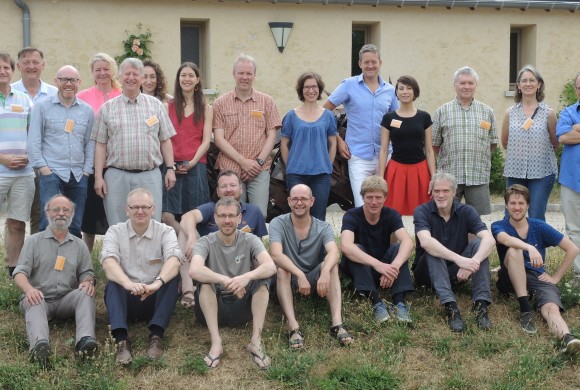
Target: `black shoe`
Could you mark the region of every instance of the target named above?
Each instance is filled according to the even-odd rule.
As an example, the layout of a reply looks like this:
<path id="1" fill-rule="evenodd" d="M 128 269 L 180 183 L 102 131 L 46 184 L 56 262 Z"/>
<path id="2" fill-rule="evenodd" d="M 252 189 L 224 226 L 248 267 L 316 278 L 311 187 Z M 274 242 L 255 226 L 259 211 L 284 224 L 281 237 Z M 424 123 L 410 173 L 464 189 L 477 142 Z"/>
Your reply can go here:
<path id="1" fill-rule="evenodd" d="M 576 354 L 580 353 L 580 340 L 576 338 L 576 337 L 569 333 L 565 335 L 564 336 L 562 341 L 563 347 L 561 351 L 563 353 Z"/>
<path id="2" fill-rule="evenodd" d="M 520 324 L 522 328 L 526 333 L 530 334 L 534 334 L 537 332 L 537 328 L 533 319 L 533 313 L 531 312 L 525 312 L 520 314 Z"/>
<path id="3" fill-rule="evenodd" d="M 76 345 L 75 349 L 76 353 L 82 357 L 93 357 L 98 348 L 98 345 L 95 337 L 89 336 L 83 336 Z"/>
<path id="4" fill-rule="evenodd" d="M 30 352 L 30 356 L 32 361 L 37 362 L 43 369 L 49 368 L 50 364 L 49 362 L 49 358 L 51 354 L 51 349 L 47 339 L 43 339 L 36 342 L 36 343 Z"/>
<path id="5" fill-rule="evenodd" d="M 483 330 L 490 330 L 491 326 L 491 323 L 488 316 L 488 306 L 480 303 L 475 302 L 473 306 L 473 309 L 476 313 L 476 320 L 479 328 Z"/>
<path id="6" fill-rule="evenodd" d="M 450 328 L 453 332 L 463 332 L 464 330 L 464 322 L 461 317 L 459 310 L 451 308 L 448 308 L 448 317 L 447 321 Z"/>

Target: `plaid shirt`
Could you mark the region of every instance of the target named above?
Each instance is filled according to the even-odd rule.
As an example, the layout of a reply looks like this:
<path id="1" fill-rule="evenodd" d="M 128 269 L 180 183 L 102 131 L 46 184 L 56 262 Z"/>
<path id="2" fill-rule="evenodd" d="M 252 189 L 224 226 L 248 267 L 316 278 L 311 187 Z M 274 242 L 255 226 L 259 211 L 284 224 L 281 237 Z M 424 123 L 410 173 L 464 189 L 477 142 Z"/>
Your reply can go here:
<path id="1" fill-rule="evenodd" d="M 106 165 L 121 169 L 134 170 L 150 170 L 162 164 L 163 158 L 160 148 L 160 142 L 171 138 L 176 132 L 161 102 L 154 97 L 140 94 L 133 101 L 123 94 L 104 103 L 96 117 L 91 136 L 96 142 L 107 144 L 107 156 Z"/>
<path id="2" fill-rule="evenodd" d="M 432 128 L 433 132 L 433 146 L 439 146 L 440 148 L 437 160 L 438 169 L 450 173 L 456 177 L 458 184 L 471 185 L 489 184 L 491 165 L 491 152 L 490 145 L 498 144 L 498 138 L 493 110 L 488 106 L 474 99 L 468 109 L 463 109 L 457 98 L 439 107 L 435 114 Z"/>
<path id="3" fill-rule="evenodd" d="M 224 129 L 224 137 L 238 153 L 249 159 L 256 159 L 261 151 L 266 141 L 268 130 L 281 128 L 281 121 L 275 103 L 269 95 L 253 90 L 251 97 L 245 101 L 237 98 L 235 90 L 218 97 L 213 105 L 214 110 L 213 129 Z M 220 152 L 217 159 L 217 165 L 220 170 L 229 169 L 239 174 L 243 173 L 239 164 Z M 269 155 L 261 170 L 269 170 L 272 160 Z"/>

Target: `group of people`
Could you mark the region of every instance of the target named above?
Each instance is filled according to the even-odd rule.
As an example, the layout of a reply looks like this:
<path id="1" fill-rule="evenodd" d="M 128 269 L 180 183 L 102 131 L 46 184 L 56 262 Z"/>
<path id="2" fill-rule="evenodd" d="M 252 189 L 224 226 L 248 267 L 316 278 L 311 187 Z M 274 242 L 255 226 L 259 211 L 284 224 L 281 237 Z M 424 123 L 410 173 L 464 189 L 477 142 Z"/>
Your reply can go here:
<path id="1" fill-rule="evenodd" d="M 340 273 L 352 278 L 355 291 L 370 301 L 376 321 L 383 322 L 393 316 L 401 322 L 413 322 L 406 299 L 416 284 L 432 286 L 447 312 L 450 329 L 460 333 L 465 327 L 452 287 L 471 278 L 473 307 L 478 327 L 489 330 L 490 276 L 488 257 L 497 240 L 501 265 L 498 286 L 501 292 L 515 292 L 520 304 L 520 324 L 527 333 L 536 331 L 529 297 L 531 293 L 550 329 L 563 340 L 563 351 L 580 352 L 580 340 L 572 336 L 560 313 L 563 309 L 556 285 L 573 262 L 580 276 L 579 250 L 573 242 L 580 238 L 579 177 L 573 167 L 580 167 L 578 104 L 564 110 L 556 126 L 555 112 L 543 103 L 544 80 L 536 69 L 527 65 L 518 75 L 515 103 L 504 116 L 501 141 L 507 152 L 506 218 L 493 224 L 491 234 L 479 217 L 490 212 L 489 190 L 490 156 L 498 141 L 493 109 L 473 98 L 479 77 L 471 67 L 460 68 L 453 77 L 457 98 L 437 109 L 434 118 L 413 106 L 421 91 L 413 76 L 401 76 L 394 88 L 380 77 L 381 55 L 374 45 L 364 45 L 358 56 L 362 74 L 344 80 L 323 105 L 319 105 L 325 86 L 319 74 L 307 71 L 298 78 L 296 92 L 301 103 L 281 120 L 272 97 L 252 88 L 257 68 L 254 58 L 241 54 L 232 66 L 235 88 L 209 105 L 205 100 L 198 66 L 186 61 L 176 72 L 174 96 L 168 95 L 165 76 L 156 62 L 127 58 L 118 67 L 108 54 L 99 53 L 89 62 L 95 85 L 80 92 L 80 72 L 68 64 L 57 70 L 54 88 L 40 79 L 44 67 L 43 52 L 34 48 L 21 49 L 16 63 L 8 53 L 0 52 L 0 203 L 6 204 L 5 262 L 24 295 L 20 305 L 25 313 L 31 355 L 44 366 L 50 361 L 48 318 L 76 317 L 76 353 L 90 356 L 99 348 L 95 335 L 95 277 L 90 258 L 95 234 L 105 234 L 100 261 L 106 276 L 105 302 L 120 365 L 131 363 L 133 355 L 127 321 L 146 320 L 150 331 L 147 357 L 155 359 L 163 355 L 163 338 L 177 301 L 194 309 L 196 318 L 208 327 L 212 345 L 204 359 L 209 368 L 219 367 L 223 351 L 219 327 L 254 322 L 251 340 L 247 347 L 256 366 L 263 370 L 271 364 L 261 339 L 270 293 L 275 291 L 287 321 L 289 348 L 300 349 L 306 344 L 294 311 L 293 292 L 327 298 L 331 314 L 330 332 L 342 346 L 354 342 L 342 319 Z M 347 160 L 356 207 L 344 213 L 339 250 L 332 228 L 325 219 L 333 162 L 337 152 Z M 271 153 L 281 127 L 281 155 L 286 167 L 289 212 L 265 224 L 269 192 Z M 560 180 L 570 240 L 543 222 L 547 200 L 557 172 L 553 148 L 560 142 L 565 144 Z M 218 149 L 217 203 L 210 202 L 205 160 L 212 133 Z M 558 270 L 550 277 L 543 267 L 546 246 L 559 246 L 567 253 Z M 337 136 L 336 121 L 330 110 L 342 104 L 349 120 L 346 141 Z M 408 264 L 415 243 L 402 224 L 401 215 L 414 215 L 417 249 L 411 270 Z M 38 227 L 31 226 L 31 237 L 24 242 L 25 222 L 37 213 Z M 380 289 L 390 289 L 392 305 L 381 299 Z M 22 79 L 10 85 L 16 64 Z M 268 252 L 260 239 L 268 234 L 270 245 Z M 580 99 L 580 76 L 575 85 Z"/>

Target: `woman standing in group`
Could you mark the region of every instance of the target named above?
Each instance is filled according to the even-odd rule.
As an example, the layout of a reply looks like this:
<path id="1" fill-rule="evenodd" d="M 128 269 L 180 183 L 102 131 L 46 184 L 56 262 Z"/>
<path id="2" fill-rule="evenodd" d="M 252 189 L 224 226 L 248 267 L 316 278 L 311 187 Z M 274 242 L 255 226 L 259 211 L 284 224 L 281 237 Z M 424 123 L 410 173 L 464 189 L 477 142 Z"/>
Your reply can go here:
<path id="1" fill-rule="evenodd" d="M 550 194 L 555 182 L 557 171 L 557 164 L 554 150 L 558 145 L 556 137 L 556 125 L 557 121 L 555 112 L 543 102 L 545 85 L 542 76 L 536 68 L 530 65 L 526 65 L 519 71 L 516 82 L 515 104 L 506 111 L 503 119 L 501 140 L 503 148 L 507 150 L 504 171 L 506 179 L 506 187 L 516 184 L 520 184 L 528 188 L 530 194 L 529 217 L 545 220 L 545 213 Z"/>
<path id="2" fill-rule="evenodd" d="M 286 167 L 286 184 L 289 191 L 295 184 L 306 184 L 311 188 L 314 201 L 311 211 L 312 216 L 324 221 L 326 216 L 326 211 L 331 184 L 331 177 L 337 145 L 337 135 L 336 120 L 331 111 L 322 107 L 318 104 L 325 86 L 320 76 L 314 72 L 306 72 L 298 78 L 296 89 L 299 98 L 303 104 L 289 111 L 284 118 L 282 125 L 281 155 Z"/>
<path id="3" fill-rule="evenodd" d="M 91 58 L 90 67 L 95 85 L 78 93 L 77 97 L 90 105 L 93 109 L 95 116 L 97 115 L 100 108 L 106 101 L 118 96 L 122 93 L 121 86 L 118 80 L 118 73 L 117 66 L 112 57 L 104 53 L 98 53 Z M 87 198 L 86 205 L 84 212 L 82 226 L 83 238 L 88 247 L 89 251 L 92 251 L 96 234 L 102 235 L 106 233 L 108 226 L 103 204 L 103 199 L 96 194 L 94 188 L 94 174 L 91 174 L 88 179 Z"/>
<path id="4" fill-rule="evenodd" d="M 435 159 L 432 144 L 431 116 L 426 112 L 417 109 L 413 102 L 420 96 L 420 90 L 417 82 L 412 76 L 402 76 L 397 80 L 396 89 L 396 94 L 400 104 L 397 110 L 386 113 L 382 120 L 381 147 L 379 157 L 379 175 L 385 178 L 388 186 L 388 191 L 385 205 L 394 209 L 402 215 L 413 215 L 414 209 L 419 205 L 429 201 L 429 184 L 431 176 L 435 173 Z M 392 156 L 387 166 L 388 149 L 392 141 Z"/>
<path id="5" fill-rule="evenodd" d="M 160 65 L 149 59 L 143 61 L 144 68 L 143 81 L 141 87 L 143 93 L 149 95 L 154 96 L 162 102 L 165 103 L 172 99 L 173 97 L 167 93 L 167 86 L 166 79 Z"/>

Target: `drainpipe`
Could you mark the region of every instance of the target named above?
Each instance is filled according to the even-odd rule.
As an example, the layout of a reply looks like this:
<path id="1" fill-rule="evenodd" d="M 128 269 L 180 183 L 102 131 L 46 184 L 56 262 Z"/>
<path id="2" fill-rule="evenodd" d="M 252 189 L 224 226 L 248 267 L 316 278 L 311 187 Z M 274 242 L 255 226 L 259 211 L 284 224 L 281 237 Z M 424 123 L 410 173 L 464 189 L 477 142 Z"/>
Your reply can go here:
<path id="1" fill-rule="evenodd" d="M 14 2 L 18 7 L 22 9 L 23 13 L 22 21 L 23 27 L 23 47 L 31 47 L 30 20 L 30 11 L 28 5 L 22 0 L 14 0 Z"/>

